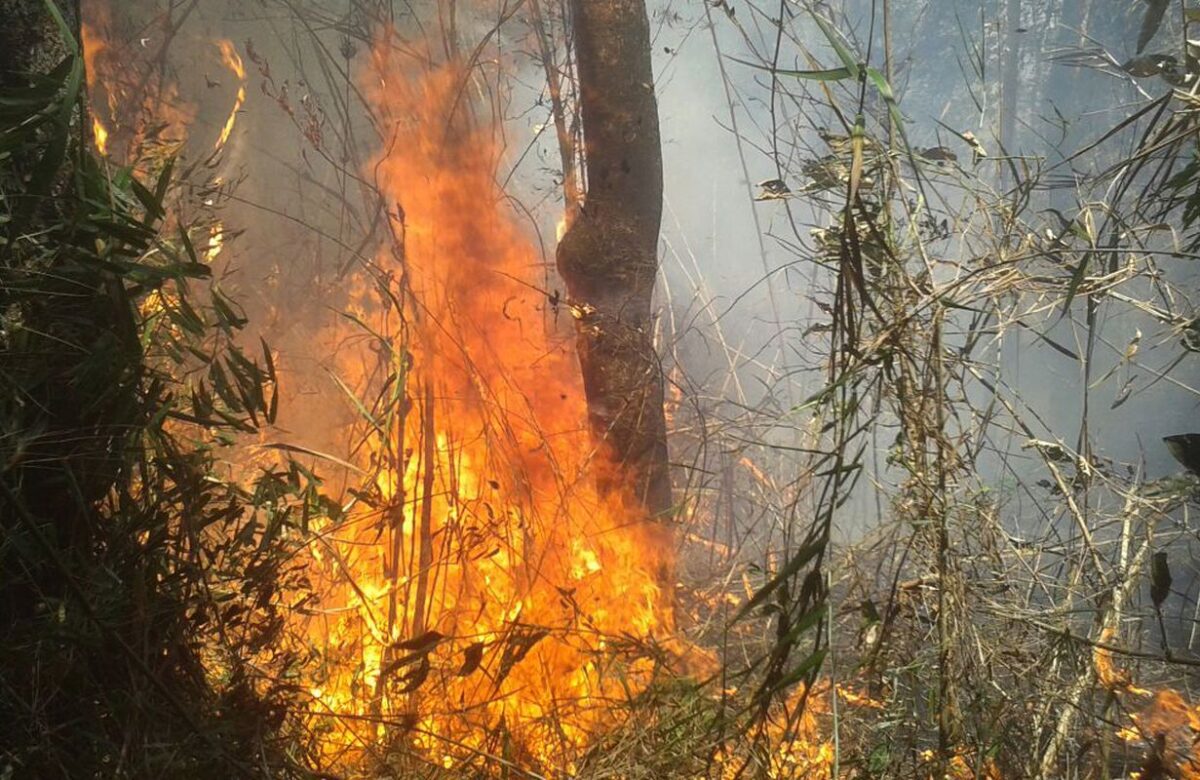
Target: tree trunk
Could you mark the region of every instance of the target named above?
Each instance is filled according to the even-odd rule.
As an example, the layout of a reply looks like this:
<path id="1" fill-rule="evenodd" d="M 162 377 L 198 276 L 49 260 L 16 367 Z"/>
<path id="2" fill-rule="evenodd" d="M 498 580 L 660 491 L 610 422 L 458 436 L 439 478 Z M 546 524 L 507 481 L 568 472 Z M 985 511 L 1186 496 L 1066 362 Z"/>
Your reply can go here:
<path id="1" fill-rule="evenodd" d="M 586 194 L 557 250 L 557 264 L 567 288 L 576 323 L 578 347 L 592 433 L 616 467 L 602 478 L 606 490 L 628 489 L 653 517 L 665 515 L 672 505 L 663 404 L 663 375 L 653 343 L 652 295 L 657 269 L 657 248 L 662 206 L 662 159 L 645 0 L 571 0 L 585 152 Z"/>

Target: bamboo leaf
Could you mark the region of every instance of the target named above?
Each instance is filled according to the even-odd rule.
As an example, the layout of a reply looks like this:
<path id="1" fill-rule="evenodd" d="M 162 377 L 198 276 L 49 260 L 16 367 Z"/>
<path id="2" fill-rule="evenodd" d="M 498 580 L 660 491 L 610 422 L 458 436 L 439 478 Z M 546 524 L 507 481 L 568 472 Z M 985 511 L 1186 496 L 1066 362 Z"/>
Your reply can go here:
<path id="1" fill-rule="evenodd" d="M 809 80 L 824 81 L 838 81 L 856 78 L 854 74 L 845 67 L 829 69 L 805 70 L 798 70 L 774 68 L 768 65 L 756 63 L 734 57 L 727 57 L 733 61 L 760 70 L 774 73 L 775 75 L 788 76 Z"/>
<path id="2" fill-rule="evenodd" d="M 44 0 L 44 5 L 54 21 L 64 41 L 73 53 L 79 55 L 79 45 L 71 28 L 67 23 L 53 0 Z"/>
<path id="3" fill-rule="evenodd" d="M 900 134 L 906 148 L 908 147 L 907 135 L 904 129 L 905 120 L 899 110 L 898 104 L 891 86 L 884 75 L 874 68 L 867 68 L 866 73 L 887 105 L 893 120 L 893 126 Z"/>
<path id="4" fill-rule="evenodd" d="M 1136 53 L 1141 54 L 1147 45 L 1157 33 L 1161 25 L 1169 4 L 1168 0 L 1148 0 L 1139 31 L 1136 49 Z"/>
<path id="5" fill-rule="evenodd" d="M 135 178 L 130 180 L 130 187 L 132 191 L 144 208 L 151 219 L 147 221 L 147 225 L 165 216 L 165 211 L 161 201 L 156 198 L 156 194 L 148 189 Z"/>
<path id="6" fill-rule="evenodd" d="M 370 411 L 348 386 L 335 374 L 329 370 L 329 375 L 337 385 L 351 401 L 362 418 L 368 422 L 379 434 L 387 435 L 381 424 Z"/>
<path id="7" fill-rule="evenodd" d="M 283 443 L 269 443 L 260 446 L 265 449 L 270 449 L 307 455 L 336 464 L 362 475 L 369 475 L 366 471 L 349 462 L 330 454 L 298 445 Z"/>
<path id="8" fill-rule="evenodd" d="M 824 550 L 827 539 L 821 538 L 801 548 L 770 581 L 761 588 L 747 601 L 733 618 L 733 622 L 737 622 L 755 608 L 760 605 L 779 587 L 798 572 L 810 561 Z"/>
<path id="9" fill-rule="evenodd" d="M 863 114 L 859 113 L 851 132 L 851 164 L 849 182 L 849 198 L 851 203 L 855 202 L 861 180 L 864 165 L 865 121 Z"/>
<path id="10" fill-rule="evenodd" d="M 794 645 L 803 634 L 814 627 L 820 624 L 826 613 L 826 606 L 822 604 L 816 608 L 803 615 L 785 636 L 782 641 L 789 645 Z"/>
<path id="11" fill-rule="evenodd" d="M 790 672 L 774 683 L 766 694 L 770 694 L 787 688 L 807 678 L 810 673 L 814 672 L 820 668 L 828 651 L 826 647 L 808 656 Z"/>
<path id="12" fill-rule="evenodd" d="M 851 77 L 855 79 L 859 78 L 859 69 L 858 60 L 842 42 L 841 37 L 825 19 L 814 12 L 812 17 L 836 53 Z"/>

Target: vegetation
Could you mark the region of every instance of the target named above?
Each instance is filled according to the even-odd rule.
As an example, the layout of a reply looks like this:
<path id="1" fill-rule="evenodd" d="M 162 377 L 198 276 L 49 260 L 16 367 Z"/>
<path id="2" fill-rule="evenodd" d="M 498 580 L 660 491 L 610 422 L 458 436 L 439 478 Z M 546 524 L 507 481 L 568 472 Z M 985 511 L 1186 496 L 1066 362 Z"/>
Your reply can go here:
<path id="1" fill-rule="evenodd" d="M 310 476 L 298 470 L 263 473 L 248 489 L 221 474 L 234 434 L 272 418 L 273 382 L 269 351 L 258 364 L 232 344 L 242 321 L 216 289 L 202 305 L 195 290 L 210 274 L 192 246 L 196 227 L 170 217 L 179 179 L 170 162 L 144 183 L 127 168 L 113 168 L 89 153 L 81 120 L 83 65 L 73 34 L 59 16 L 60 33 L 70 53 L 48 73 L 32 73 L 8 83 L 0 97 L 4 169 L 0 344 L 3 468 L 0 484 L 0 599 L 3 630 L 0 634 L 0 772 L 9 777 L 194 777 L 302 774 L 300 756 L 285 749 L 280 730 L 293 699 L 287 685 L 262 686 L 262 668 L 283 669 L 290 661 L 268 653 L 281 628 L 280 603 L 290 549 L 281 531 L 295 524 L 293 509 L 312 497 Z"/>
<path id="2" fill-rule="evenodd" d="M 895 29 L 926 24 L 921 4 L 881 0 L 856 16 L 823 4 L 707 2 L 686 14 L 603 0 L 483 4 L 349 2 L 343 7 L 280 0 L 289 40 L 219 46 L 238 95 L 213 152 L 166 146 L 122 163 L 93 152 L 77 21 L 50 2 L 29 15 L 53 33 L 44 67 L 4 78 L 0 99 L 0 777 L 491 777 L 1186 778 L 1200 775 L 1194 646 L 1196 457 L 1190 436 L 1167 437 L 1177 473 L 1148 466 L 1163 430 L 1129 446 L 1118 415 L 1195 403 L 1200 327 L 1191 294 L 1200 221 L 1194 10 L 1147 3 L 1053 51 L 1047 115 L 1026 109 L 1028 3 L 984 4 L 978 21 L 939 13 L 962 84 L 923 83 L 897 48 Z M 754 160 L 771 174 L 747 192 L 764 275 L 726 307 L 711 295 L 693 256 L 667 243 L 660 320 L 649 316 L 662 181 L 650 46 L 674 26 L 712 46 L 746 183 Z M 275 146 L 284 126 L 300 151 L 298 205 L 310 187 L 337 201 L 326 213 L 265 206 L 283 179 L 230 182 L 231 133 L 250 84 L 269 98 L 252 118 Z M 225 237 L 272 225 L 315 234 L 314 268 L 221 251 Z M 1128 98 L 1106 128 L 1067 114 L 1055 102 L 1066 90 L 1094 96 L 1092 77 L 1115 80 Z M 512 153 L 507 129 L 526 81 L 543 116 L 529 149 Z M 562 202 L 561 293 L 545 246 L 528 237 Z M 731 311 L 752 295 L 773 333 L 756 348 Z M 643 468 L 627 495 L 597 447 L 616 428 L 618 465 Z M 561 166 L 542 181 L 514 184 L 522 159 L 539 156 Z M 674 540 L 640 520 L 671 507 Z M 164 61 L 189 12 L 165 18 Z M 663 422 L 671 444 L 674 486 L 664 485 Z M 629 70 L 613 67 L 622 45 L 637 48 Z M 955 91 L 938 113 L 923 92 Z M 270 324 L 258 339 L 248 309 Z M 695 283 L 681 294 L 676 265 Z"/>

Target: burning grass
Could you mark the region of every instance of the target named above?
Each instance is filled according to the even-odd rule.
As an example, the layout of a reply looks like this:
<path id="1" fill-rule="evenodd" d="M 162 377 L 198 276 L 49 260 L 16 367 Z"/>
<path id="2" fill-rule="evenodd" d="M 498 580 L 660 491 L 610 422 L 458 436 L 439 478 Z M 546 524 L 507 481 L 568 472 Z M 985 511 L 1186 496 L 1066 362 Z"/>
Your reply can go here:
<path id="1" fill-rule="evenodd" d="M 427 73 L 399 67 L 380 45 L 364 85 L 386 129 L 384 151 L 368 168 L 386 201 L 392 239 L 374 260 L 343 316 L 322 336 L 332 357 L 326 369 L 358 419 L 346 433 L 347 448 L 361 474 L 341 517 L 319 523 L 310 547 L 318 602 L 296 623 L 321 662 L 309 684 L 328 755 L 371 753 L 370 745 L 403 744 L 446 766 L 477 763 L 480 755 L 517 757 L 534 765 L 568 770 L 597 732 L 611 725 L 612 705 L 644 690 L 657 665 L 651 650 L 674 633 L 670 594 L 655 577 L 672 554 L 668 530 L 646 521 L 622 495 L 597 492 L 595 474 L 608 466 L 590 443 L 573 342 L 536 279 L 541 254 L 507 214 L 492 175 L 496 165 L 495 128 L 475 119 L 461 93 L 470 86 L 462 69 L 449 65 Z"/>
<path id="2" fill-rule="evenodd" d="M 342 774 L 640 777 L 1021 777 L 1038 761 L 1029 745 L 1108 744 L 1119 732 L 1143 778 L 1193 776 L 1197 714 L 1181 693 L 1140 689 L 1114 649 L 1140 558 L 1122 559 L 1120 580 L 1088 540 L 1086 561 L 1114 595 L 1094 645 L 1071 633 L 1062 643 L 1027 603 L 1019 615 L 993 594 L 1057 589 L 1043 579 L 1025 583 L 1026 551 L 1009 545 L 986 493 L 970 494 L 972 430 L 954 432 L 941 414 L 977 367 L 950 361 L 940 334 L 952 331 L 953 311 L 918 319 L 948 296 L 967 311 L 1026 288 L 1057 302 L 1068 283 L 1009 268 L 943 287 L 881 261 L 882 247 L 867 247 L 867 277 L 838 281 L 842 292 L 871 285 L 873 300 L 838 300 L 836 334 L 842 369 L 810 427 L 831 451 L 792 484 L 738 440 L 728 448 L 752 498 L 793 523 L 811 493 L 833 486 L 814 504 L 825 522 L 848 500 L 857 463 L 842 459 L 881 418 L 858 417 L 883 364 L 901 366 L 880 394 L 906 426 L 888 458 L 902 473 L 893 508 L 912 559 L 849 550 L 842 570 L 892 576 L 890 594 L 878 583 L 779 578 L 791 559 L 825 555 L 825 541 L 765 541 L 753 566 L 735 533 L 716 534 L 730 486 L 711 505 L 693 500 L 681 514 L 684 544 L 709 562 L 701 618 L 679 617 L 690 601 L 675 590 L 675 530 L 646 521 L 633 501 L 595 487 L 609 465 L 590 440 L 568 306 L 545 280 L 544 258 L 496 182 L 503 130 L 475 112 L 476 73 L 461 64 L 417 65 L 384 38 L 355 82 L 377 123 L 379 153 L 353 174 L 372 188 L 386 236 L 373 256 L 356 265 L 330 300 L 332 313 L 312 341 L 321 365 L 309 373 L 281 356 L 280 382 L 323 387 L 316 402 L 299 400 L 290 452 L 322 473 L 329 493 L 287 531 L 250 526 L 246 537 L 267 546 L 283 536 L 301 548 L 284 600 L 290 607 L 262 660 L 291 658 L 286 674 L 257 682 L 294 688 L 302 704 L 287 715 L 315 768 Z M 146 98 L 122 78 L 100 15 L 85 35 L 98 148 L 111 160 L 144 156 L 147 138 L 177 150 L 194 117 L 169 82 Z M 1061 497 L 1100 481 L 1123 499 L 1125 529 L 1112 537 L 1128 551 L 1169 509 L 1074 453 L 1030 436 L 1032 457 L 1043 457 Z M 211 167 L 244 131 L 248 80 L 236 45 L 213 41 L 226 81 Z M 211 265 L 234 238 L 217 222 L 199 252 Z M 849 234 L 873 242 L 890 225 L 859 220 Z M 801 628 L 822 638 L 811 655 L 797 660 Z M 690 402 L 675 388 L 672 421 L 682 429 Z M 822 241 L 823 257 L 835 267 L 848 241 Z M 712 619 L 702 648 L 680 629 Z M 1092 534 L 1072 497 L 1063 514 Z M 880 159 L 864 195 L 891 176 Z M 166 312 L 174 299 L 166 291 L 146 304 Z M 332 456 L 307 447 L 309 440 L 338 443 Z M 836 677 L 806 678 L 823 658 Z M 1090 701 L 1096 706 L 1085 724 L 1072 720 Z M 209 674 L 221 676 L 219 653 L 211 653 Z M 1104 283 L 1128 284 L 1133 266 Z M 272 464 L 246 455 L 239 469 Z M 317 148 L 323 137 L 309 126 L 304 137 Z M 1103 288 L 1083 277 L 1081 296 Z M 220 175 L 204 191 L 224 188 Z"/>

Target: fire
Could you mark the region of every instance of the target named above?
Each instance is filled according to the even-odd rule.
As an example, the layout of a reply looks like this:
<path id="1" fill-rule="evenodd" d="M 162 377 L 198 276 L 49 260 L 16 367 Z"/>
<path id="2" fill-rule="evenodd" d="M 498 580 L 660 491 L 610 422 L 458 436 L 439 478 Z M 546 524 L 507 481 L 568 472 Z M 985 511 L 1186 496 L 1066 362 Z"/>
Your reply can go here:
<path id="1" fill-rule="evenodd" d="M 832 778 L 836 764 L 834 746 L 830 740 L 822 737 L 818 717 L 826 714 L 829 691 L 829 683 L 822 683 L 815 686 L 810 696 L 805 697 L 805 690 L 803 686 L 798 687 L 789 698 L 786 710 L 797 711 L 803 698 L 805 706 L 796 723 L 789 728 L 777 730 L 774 736 L 775 744 L 769 774 L 773 778 L 807 777 L 820 778 Z"/>
<path id="2" fill-rule="evenodd" d="M 84 21 L 80 28 L 85 67 L 85 73 L 89 94 L 95 94 L 98 77 L 99 58 L 108 48 L 107 43 L 94 25 Z M 108 155 L 108 131 L 96 112 L 96 107 L 92 106 L 92 137 L 97 150 L 103 157 Z M 107 8 L 100 7 L 100 14 L 107 23 Z"/>
<path id="3" fill-rule="evenodd" d="M 92 124 L 93 134 L 93 138 L 96 148 L 100 155 L 107 156 L 108 152 L 107 146 L 108 144 L 108 132 L 101 121 L 97 118 L 93 117 Z"/>
<path id="4" fill-rule="evenodd" d="M 444 765 L 476 760 L 497 738 L 513 744 L 530 764 L 565 768 L 597 729 L 609 726 L 610 704 L 644 685 L 654 664 L 629 648 L 673 634 L 670 600 L 654 577 L 667 553 L 663 535 L 620 496 L 598 493 L 594 474 L 606 465 L 590 444 L 583 392 L 571 336 L 544 325 L 545 300 L 534 283 L 541 252 L 506 211 L 493 174 L 500 154 L 492 126 L 474 123 L 462 98 L 467 73 L 451 64 L 421 75 L 397 68 L 379 47 L 367 91 L 384 123 L 385 150 L 367 169 L 389 202 L 394 243 L 379 254 L 374 285 L 361 278 L 350 313 L 369 333 L 346 320 L 328 332 L 333 374 L 362 419 L 351 431 L 359 467 L 373 475 L 358 488 L 344 519 L 321 526 L 311 550 L 321 609 L 303 620 L 303 631 L 326 663 L 319 679 L 310 680 L 328 755 L 356 755 L 361 745 L 401 739 Z M 367 409 L 364 398 L 391 399 Z M 361 349 L 336 348 L 357 341 Z"/>
<path id="5" fill-rule="evenodd" d="M 239 82 L 238 90 L 231 110 L 214 147 L 214 151 L 220 151 L 228 141 L 235 125 L 238 113 L 244 104 L 246 97 L 246 89 L 245 85 L 246 75 L 243 62 L 231 41 L 222 38 L 217 44 L 221 54 L 222 63 L 238 78 Z"/>
<path id="6" fill-rule="evenodd" d="M 1150 702 L 1129 716 L 1129 725 L 1117 729 L 1117 736 L 1125 742 L 1145 749 L 1142 771 L 1132 773 L 1129 777 L 1146 779 L 1168 777 L 1180 780 L 1200 780 L 1200 758 L 1194 750 L 1200 739 L 1200 708 L 1190 705 L 1179 692 L 1169 688 L 1152 691 L 1135 685 L 1130 671 L 1116 666 L 1112 659 L 1113 652 L 1102 646 L 1115 644 L 1119 633 L 1114 627 L 1106 627 L 1100 634 L 1098 645 L 1093 651 L 1093 660 L 1099 684 L 1114 695 L 1127 694 L 1131 697 L 1150 698 Z"/>
<path id="7" fill-rule="evenodd" d="M 1112 659 L 1112 652 L 1104 645 L 1111 645 L 1118 639 L 1118 631 L 1112 626 L 1104 628 L 1100 635 L 1098 644 L 1093 650 L 1093 661 L 1099 683 L 1105 688 L 1113 692 L 1124 691 L 1140 695 L 1150 694 L 1148 690 L 1134 686 L 1131 674 L 1125 669 L 1116 666 Z"/>
<path id="8" fill-rule="evenodd" d="M 94 91 L 97 81 L 98 60 L 101 54 L 106 51 L 108 47 L 106 42 L 97 29 L 87 22 L 83 22 L 80 29 L 83 48 L 86 81 L 90 92 Z M 92 122 L 92 135 L 97 150 L 103 157 L 108 155 L 108 130 L 93 109 Z M 106 8 L 102 15 L 107 19 Z"/>
<path id="9" fill-rule="evenodd" d="M 219 222 L 211 227 L 209 235 L 209 243 L 205 253 L 206 262 L 211 264 L 220 254 L 224 245 L 225 236 L 223 227 Z"/>
<path id="10" fill-rule="evenodd" d="M 385 197 L 392 240 L 353 283 L 344 318 L 327 327 L 319 345 L 332 385 L 356 420 L 335 425 L 326 414 L 313 414 L 309 434 L 339 436 L 362 479 L 352 486 L 342 516 L 315 521 L 306 561 L 318 602 L 298 593 L 291 619 L 297 657 L 309 660 L 299 685 L 311 698 L 310 721 L 328 763 L 351 767 L 394 746 L 417 750 L 441 767 L 469 770 L 485 755 L 503 754 L 521 765 L 570 772 L 597 733 L 613 728 L 618 703 L 643 689 L 656 670 L 652 655 L 666 655 L 701 678 L 717 675 L 716 659 L 681 640 L 675 631 L 670 596 L 656 575 L 671 552 L 665 535 L 619 495 L 600 494 L 594 484 L 606 461 L 592 446 L 571 335 L 551 324 L 538 270 L 542 253 L 506 211 L 493 174 L 502 153 L 499 130 L 474 118 L 466 98 L 470 74 L 452 65 L 421 73 L 398 68 L 381 45 L 362 85 L 382 120 L 382 152 L 361 172 Z M 87 2 L 82 32 L 96 150 L 136 161 L 151 143 L 178 151 L 197 112 L 132 46 L 113 39 L 106 5 Z M 1200 778 L 1193 747 L 1200 736 L 1200 711 L 1171 689 L 1151 694 L 1112 660 L 1118 632 L 1109 627 L 1092 653 L 1097 683 L 1114 697 L 1153 697 L 1118 735 L 1149 753 L 1144 778 L 1163 766 L 1172 777 Z M 828 735 L 830 685 L 818 682 L 800 715 L 766 726 L 771 746 L 766 773 L 773 777 L 832 777 L 839 767 L 836 744 Z M 1000 778 L 992 761 L 962 748 L 941 759 L 930 750 L 919 755 L 925 776 Z M 239 85 L 212 152 L 226 148 L 247 98 L 245 63 L 230 40 L 214 45 Z M 717 756 L 723 776 L 742 777 L 742 757 L 732 739 Z M 881 711 L 885 704 L 838 685 L 838 706 Z M 213 263 L 235 233 L 211 224 L 203 257 Z M 771 475 L 747 456 L 737 462 L 763 488 L 776 489 Z M 142 303 L 146 318 L 166 312 L 172 293 L 163 289 Z M 722 591 L 719 597 L 736 609 L 755 589 L 743 571 L 744 598 Z M 692 541 L 732 559 L 729 547 L 693 534 Z M 804 691 L 798 690 L 782 708 L 794 713 Z M 677 407 L 683 393 L 673 385 L 670 400 Z M 556 226 L 561 239 L 569 213 Z"/>
<path id="11" fill-rule="evenodd" d="M 1143 778 L 1147 780 L 1158 777 L 1168 777 L 1180 780 L 1200 780 L 1200 757 L 1196 753 L 1196 746 L 1200 739 L 1200 709 L 1189 704 L 1176 690 L 1164 689 L 1155 693 L 1152 700 L 1142 711 L 1131 716 L 1132 726 L 1119 730 L 1119 736 L 1127 742 L 1144 745 L 1148 748 L 1142 771 L 1131 774 L 1131 778 Z"/>
<path id="12" fill-rule="evenodd" d="M 116 34 L 109 4 L 100 0 L 90 0 L 82 4 L 81 35 L 91 118 L 93 142 L 98 152 L 120 164 L 134 164 L 142 174 L 153 173 L 162 160 L 174 156 L 187 138 L 187 130 L 196 116 L 196 105 L 181 98 L 178 86 L 160 65 L 162 53 L 141 41 L 123 39 Z"/>

